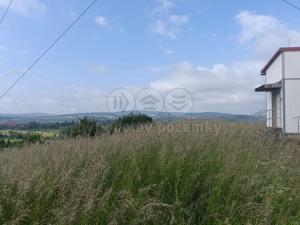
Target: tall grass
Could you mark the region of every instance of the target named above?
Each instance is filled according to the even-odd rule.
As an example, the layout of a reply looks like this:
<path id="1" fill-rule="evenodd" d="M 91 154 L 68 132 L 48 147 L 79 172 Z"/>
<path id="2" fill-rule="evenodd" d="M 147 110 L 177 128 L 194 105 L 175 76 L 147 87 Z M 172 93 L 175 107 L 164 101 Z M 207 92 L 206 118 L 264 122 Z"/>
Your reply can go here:
<path id="1" fill-rule="evenodd" d="M 92 139 L 77 139 L 57 141 L 42 145 L 34 145 L 20 150 L 0 152 L 0 224 L 59 224 L 64 225 L 107 224 L 111 225 L 142 224 L 156 225 L 177 224 L 241 224 L 245 225 L 258 224 L 300 224 L 300 145 L 297 141 L 284 138 L 279 140 L 272 136 L 266 135 L 260 125 L 224 123 L 217 134 L 207 133 L 157 132 L 151 129 L 144 132 L 127 132 L 111 135 L 105 135 Z"/>

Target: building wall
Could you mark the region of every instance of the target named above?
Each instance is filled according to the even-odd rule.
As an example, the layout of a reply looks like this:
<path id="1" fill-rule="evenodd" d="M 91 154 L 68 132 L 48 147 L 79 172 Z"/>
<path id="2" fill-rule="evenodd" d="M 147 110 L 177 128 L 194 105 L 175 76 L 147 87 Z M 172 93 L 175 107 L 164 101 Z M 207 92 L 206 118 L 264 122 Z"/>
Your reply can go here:
<path id="1" fill-rule="evenodd" d="M 272 111 L 270 111 L 272 108 L 272 94 L 271 92 L 267 92 L 266 94 L 267 104 L 267 116 L 266 114 L 267 118 L 266 125 L 269 129 L 270 128 L 273 126 L 272 123 L 272 113 L 269 113 Z"/>
<path id="2" fill-rule="evenodd" d="M 282 80 L 283 78 L 283 58 L 281 54 L 273 63 L 268 69 L 266 72 L 266 84 L 269 84 L 276 83 Z M 268 92 L 266 93 L 267 103 L 267 127 L 272 128 L 273 126 L 272 110 L 275 110 L 274 106 L 272 104 L 272 92 Z M 280 121 L 281 127 L 283 127 L 282 112 L 280 114 L 280 112 L 278 113 L 282 116 L 280 117 L 278 117 L 277 120 Z M 282 108 L 282 103 L 279 105 L 281 105 L 280 108 Z M 282 94 L 281 92 L 281 96 L 282 98 Z M 281 109 L 276 109 L 279 110 Z"/>
<path id="3" fill-rule="evenodd" d="M 281 93 L 281 124 L 282 128 L 285 128 L 284 133 L 290 134 L 299 133 L 298 120 L 294 118 L 300 116 L 300 58 L 300 52 L 285 52 L 276 59 L 266 72 L 266 84 L 270 84 L 275 83 L 281 80 L 285 80 L 283 81 L 284 86 Z M 274 108 L 272 105 L 272 95 L 271 91 L 266 93 L 267 103 L 267 110 L 270 110 Z M 267 118 L 267 127 L 272 127 L 272 113 L 268 113 Z"/>
<path id="4" fill-rule="evenodd" d="M 269 84 L 275 83 L 282 80 L 283 76 L 283 68 L 282 55 L 280 55 L 273 63 L 268 69 L 266 72 L 266 83 Z"/>
<path id="5" fill-rule="evenodd" d="M 272 111 L 275 110 L 276 110 L 277 114 L 276 120 L 278 125 L 277 124 L 277 128 L 283 128 L 283 107 L 283 100 L 282 102 L 283 97 L 283 93 L 281 90 L 280 93 L 276 100 L 277 104 L 277 106 L 274 106 L 273 103 L 272 97 L 273 93 L 272 92 L 268 92 L 266 93 L 267 105 L 267 113 L 266 118 L 267 116 L 266 126 L 269 128 L 273 128 L 273 116 Z"/>
<path id="6" fill-rule="evenodd" d="M 281 118 L 281 127 L 283 131 L 284 127 L 284 122 L 285 124 L 284 117 L 284 106 L 285 108 L 284 103 L 284 90 L 282 87 L 281 92 L 281 97 L 280 101 L 281 101 L 280 105 L 281 109 L 280 110 L 281 116 L 280 120 Z"/>
<path id="7" fill-rule="evenodd" d="M 284 66 L 285 74 L 285 78 L 287 79 L 291 79 L 296 78 L 300 79 L 300 52 L 285 52 L 284 54 L 285 68 Z"/>
<path id="8" fill-rule="evenodd" d="M 277 97 L 276 102 L 277 100 L 277 109 L 276 107 L 277 114 L 277 118 L 276 118 L 277 120 L 278 128 L 283 128 L 283 109 L 282 111 L 283 107 L 282 94 L 282 89 Z"/>
<path id="9" fill-rule="evenodd" d="M 286 129 L 285 132 L 288 133 L 298 133 L 298 124 L 296 117 L 300 116 L 300 99 L 299 101 L 300 93 L 300 80 L 285 80 L 285 125 Z"/>

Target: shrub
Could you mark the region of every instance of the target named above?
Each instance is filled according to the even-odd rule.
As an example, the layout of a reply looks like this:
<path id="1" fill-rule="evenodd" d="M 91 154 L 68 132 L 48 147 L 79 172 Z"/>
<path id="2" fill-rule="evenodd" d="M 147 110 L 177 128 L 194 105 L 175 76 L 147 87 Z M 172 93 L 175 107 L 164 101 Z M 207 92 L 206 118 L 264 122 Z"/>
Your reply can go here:
<path id="1" fill-rule="evenodd" d="M 43 143 L 45 139 L 44 138 L 42 134 L 38 133 L 33 133 L 29 132 L 25 134 L 23 134 L 23 139 L 26 144 L 42 143 Z"/>
<path id="2" fill-rule="evenodd" d="M 140 125 L 149 123 L 153 123 L 153 119 L 150 117 L 144 114 L 132 114 L 131 112 L 131 114 L 123 116 L 119 118 L 112 123 L 110 127 L 110 132 L 111 134 L 115 132 L 117 130 L 121 131 L 126 128 L 135 128 Z"/>
<path id="3" fill-rule="evenodd" d="M 93 138 L 94 137 L 98 134 L 102 132 L 103 132 L 103 127 L 102 129 L 101 125 L 98 125 L 96 120 L 92 118 L 85 117 L 81 119 L 79 119 L 79 121 L 77 123 L 67 128 L 62 131 L 62 135 L 65 136 L 74 138 L 79 136 L 84 137 L 89 137 Z"/>
<path id="4" fill-rule="evenodd" d="M 30 145 L 28 144 L 43 143 L 46 139 L 41 133 L 23 132 L 25 133 L 13 131 L 9 131 L 7 135 L 6 134 L 4 139 L 0 139 L 0 148 L 4 148 L 21 147 L 25 144 Z"/>

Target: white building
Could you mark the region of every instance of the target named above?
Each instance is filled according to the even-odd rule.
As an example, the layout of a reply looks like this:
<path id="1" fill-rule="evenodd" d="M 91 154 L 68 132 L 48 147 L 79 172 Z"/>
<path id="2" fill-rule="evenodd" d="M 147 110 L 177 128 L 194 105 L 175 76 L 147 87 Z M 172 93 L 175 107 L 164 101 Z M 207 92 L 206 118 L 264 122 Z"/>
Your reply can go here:
<path id="1" fill-rule="evenodd" d="M 267 123 L 267 127 L 279 129 L 285 134 L 300 134 L 300 47 L 290 47 L 288 48 L 280 48 L 262 70 L 261 75 L 265 76 L 265 84 L 259 87 L 254 91 L 258 92 L 266 92 L 266 101 Z"/>

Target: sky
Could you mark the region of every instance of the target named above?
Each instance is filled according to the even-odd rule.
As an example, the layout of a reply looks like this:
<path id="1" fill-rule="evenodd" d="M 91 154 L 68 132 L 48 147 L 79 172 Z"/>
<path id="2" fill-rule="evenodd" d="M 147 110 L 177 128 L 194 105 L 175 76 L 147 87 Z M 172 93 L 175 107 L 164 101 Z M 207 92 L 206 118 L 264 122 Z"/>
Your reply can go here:
<path id="1" fill-rule="evenodd" d="M 280 0 L 264 1 L 259 0 L 243 1 L 229 0 L 225 1 L 209 0 L 99 0 L 93 7 L 33 69 L 0 101 L 0 113 L 31 113 L 36 112 L 51 113 L 108 112 L 106 101 L 111 92 L 124 87 L 135 95 L 146 88 L 158 90 L 163 96 L 172 90 L 179 88 L 187 90 L 193 98 L 193 112 L 219 112 L 241 114 L 249 114 L 265 109 L 265 95 L 254 93 L 254 88 L 263 84 L 263 79 L 260 75 L 260 70 L 279 47 L 294 46 L 300 45 L 300 12 Z M 4 92 L 89 4 L 89 0 L 15 0 L 0 28 L 0 93 Z M 0 0 L 0 16 L 4 12 L 10 0 Z M 299 1 L 293 0 L 292 2 L 300 5 Z"/>

